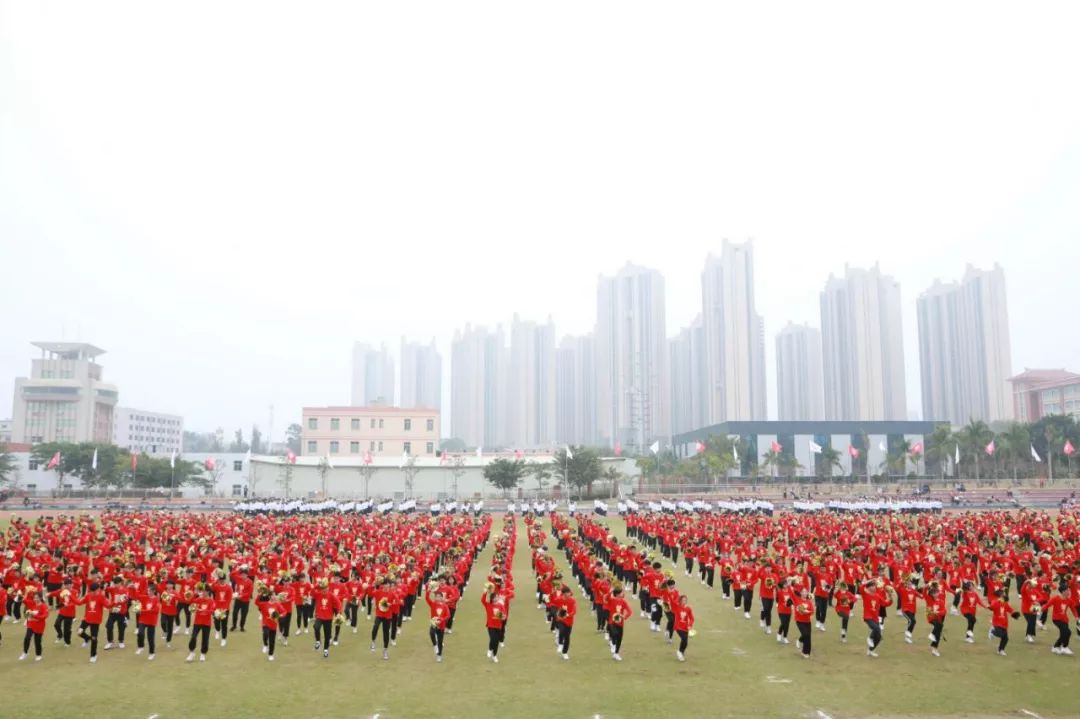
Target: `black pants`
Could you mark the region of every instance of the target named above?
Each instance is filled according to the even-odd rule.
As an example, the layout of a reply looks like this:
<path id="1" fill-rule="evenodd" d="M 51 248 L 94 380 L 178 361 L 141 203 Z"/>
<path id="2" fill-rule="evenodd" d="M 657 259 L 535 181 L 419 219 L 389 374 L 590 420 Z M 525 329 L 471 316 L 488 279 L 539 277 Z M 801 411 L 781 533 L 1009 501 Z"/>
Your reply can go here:
<path id="1" fill-rule="evenodd" d="M 967 623 L 967 633 L 969 634 L 973 633 L 974 628 L 976 624 L 976 614 L 966 614 L 968 615 L 963 615 Z"/>
<path id="2" fill-rule="evenodd" d="M 643 588 L 639 594 L 640 606 L 641 611 L 647 612 L 651 612 L 651 602 L 649 593 L 645 590 Z"/>
<path id="3" fill-rule="evenodd" d="M 1056 648 L 1068 648 L 1070 639 L 1070 632 L 1068 622 L 1065 622 L 1054 620 L 1053 623 L 1059 632 L 1059 637 L 1053 646 Z"/>
<path id="4" fill-rule="evenodd" d="M 943 632 L 944 622 L 943 618 L 932 623 L 932 632 L 933 638 L 931 642 L 931 647 L 936 648 L 939 646 Z"/>
<path id="5" fill-rule="evenodd" d="M 624 627 L 621 625 L 616 625 L 608 623 L 608 634 L 611 642 L 615 648 L 615 654 L 619 653 L 623 641 Z"/>
<path id="6" fill-rule="evenodd" d="M 177 604 L 177 608 L 178 612 L 177 616 L 176 625 L 178 628 L 180 625 L 180 615 L 182 614 L 184 618 L 184 625 L 187 629 L 191 627 L 191 617 L 190 604 L 181 602 Z"/>
<path id="7" fill-rule="evenodd" d="M 144 645 L 144 637 L 150 655 L 155 655 L 155 642 L 156 626 L 152 624 L 149 625 L 141 623 L 137 625 L 137 646 L 140 650 Z"/>
<path id="8" fill-rule="evenodd" d="M 314 623 L 315 643 L 321 643 L 324 650 L 329 650 L 332 639 L 331 635 L 332 625 L 332 620 L 328 619 L 315 619 Z"/>
<path id="9" fill-rule="evenodd" d="M 840 615 L 841 621 L 841 632 L 842 636 L 846 636 L 848 628 L 850 617 L 849 613 L 848 614 Z"/>
<path id="10" fill-rule="evenodd" d="M 286 641 L 288 639 L 291 627 L 291 612 L 290 614 L 279 615 L 278 622 L 279 632 Z"/>
<path id="11" fill-rule="evenodd" d="M 23 654 L 27 654 L 32 640 L 34 644 L 36 656 L 40 657 L 42 654 L 42 634 L 35 632 L 28 628 L 27 627 L 23 642 Z"/>
<path id="12" fill-rule="evenodd" d="M 1009 641 L 1008 632 L 1007 628 L 999 627 L 993 627 L 992 632 L 993 636 L 997 636 L 999 639 L 998 651 L 1004 651 L 1005 648 Z"/>
<path id="13" fill-rule="evenodd" d="M 487 630 L 489 638 L 489 646 L 488 651 L 491 652 L 492 656 L 497 656 L 502 632 L 501 628 L 496 628 L 488 627 Z"/>
<path id="14" fill-rule="evenodd" d="M 674 636 L 674 627 L 675 619 L 673 613 L 667 613 L 666 616 L 665 632 L 666 636 L 670 639 Z"/>
<path id="15" fill-rule="evenodd" d="M 313 613 L 314 606 L 310 604 L 302 604 L 296 607 L 295 611 L 297 619 L 297 633 L 299 634 L 301 629 L 308 627 Z M 313 610 L 309 613 L 308 609 Z"/>
<path id="16" fill-rule="evenodd" d="M 777 632 L 778 635 L 786 638 L 789 633 L 790 623 L 792 614 L 788 613 L 778 613 L 779 625 Z"/>
<path id="17" fill-rule="evenodd" d="M 914 612 L 905 612 L 903 613 L 907 620 L 907 625 L 906 632 L 909 634 L 913 633 L 914 629 L 916 625 L 916 617 Z"/>
<path id="18" fill-rule="evenodd" d="M 734 596 L 733 603 L 735 608 L 737 609 L 742 606 L 743 596 L 743 592 L 744 590 L 736 588 L 734 591 Z"/>
<path id="19" fill-rule="evenodd" d="M 380 628 L 382 629 L 383 644 L 384 650 L 389 647 L 391 627 L 394 619 L 390 618 L 376 617 L 371 632 L 371 642 L 374 644 Z"/>
<path id="20" fill-rule="evenodd" d="M 754 593 L 752 589 L 743 590 L 743 611 L 748 614 L 751 610 Z"/>
<path id="21" fill-rule="evenodd" d="M 722 594 L 726 598 L 730 595 L 731 583 L 730 577 L 721 576 L 721 580 Z"/>
<path id="22" fill-rule="evenodd" d="M 450 611 L 448 620 L 446 626 L 446 630 L 452 630 L 457 607 L 455 606 L 450 607 Z"/>
<path id="23" fill-rule="evenodd" d="M 805 655 L 810 655 L 811 651 L 811 641 L 812 634 L 809 622 L 795 622 L 799 633 L 798 641 L 801 646 L 802 653 Z"/>
<path id="24" fill-rule="evenodd" d="M 84 621 L 80 624 L 80 628 L 78 634 L 83 641 L 90 643 L 90 653 L 91 659 L 97 655 L 98 645 L 98 637 L 100 628 L 100 624 L 89 624 Z"/>
<path id="25" fill-rule="evenodd" d="M 437 629 L 433 626 L 429 628 L 429 637 L 433 645 L 437 650 L 437 655 L 442 657 L 445 631 L 442 629 Z"/>
<path id="26" fill-rule="evenodd" d="M 761 609 L 759 617 L 764 622 L 766 627 L 771 627 L 772 619 L 772 611 L 774 603 L 774 598 L 768 598 L 762 597 L 761 602 Z"/>
<path id="27" fill-rule="evenodd" d="M 606 626 L 608 618 L 608 611 L 602 606 L 597 606 L 596 610 L 597 622 L 597 630 L 603 630 Z"/>
<path id="28" fill-rule="evenodd" d="M 62 639 L 66 645 L 71 646 L 72 625 L 74 617 L 66 617 L 58 615 L 54 623 L 54 628 L 58 639 Z"/>
<path id="29" fill-rule="evenodd" d="M 268 647 L 268 655 L 273 657 L 275 649 L 277 633 L 278 633 L 275 629 L 263 626 L 262 631 L 262 638 L 263 646 Z"/>
<path id="30" fill-rule="evenodd" d="M 227 639 L 229 627 L 229 621 L 227 615 L 221 619 L 213 618 L 213 623 L 215 632 L 220 634 L 221 639 Z"/>
<path id="31" fill-rule="evenodd" d="M 864 622 L 870 630 L 870 637 L 869 637 L 871 644 L 870 649 L 873 650 L 879 646 L 882 640 L 882 632 L 879 622 L 874 620 L 864 620 Z"/>
<path id="32" fill-rule="evenodd" d="M 239 625 L 240 631 L 244 631 L 249 610 L 250 602 L 243 602 L 238 599 L 234 599 L 232 609 L 231 628 L 234 632 Z"/>
<path id="33" fill-rule="evenodd" d="M 127 619 L 126 615 L 117 613 L 110 613 L 106 622 L 106 639 L 109 644 L 113 641 L 113 627 L 118 626 L 118 642 L 123 644 L 127 623 Z"/>
<path id="34" fill-rule="evenodd" d="M 828 597 L 816 596 L 814 597 L 815 605 L 815 621 L 824 625 L 827 617 L 828 601 Z"/>
<path id="35" fill-rule="evenodd" d="M 352 628 L 356 629 L 357 625 L 359 612 L 359 604 L 355 602 L 349 602 L 345 604 L 344 612 L 347 620 Z"/>
<path id="36" fill-rule="evenodd" d="M 685 570 L 688 574 L 693 572 L 694 563 L 694 559 L 692 555 L 686 554 L 684 557 L 685 566 Z"/>
<path id="37" fill-rule="evenodd" d="M 190 652 L 194 652 L 196 648 L 198 639 L 201 634 L 201 649 L 200 653 L 204 655 L 208 652 L 210 633 L 210 626 L 204 625 L 194 625 L 188 647 Z"/>
<path id="38" fill-rule="evenodd" d="M 568 654 L 572 630 L 572 626 L 561 622 L 557 623 L 558 635 L 558 642 L 564 655 Z"/>
<path id="39" fill-rule="evenodd" d="M 1037 615 L 1033 614 L 1024 614 L 1026 625 L 1025 635 L 1027 636 L 1034 637 L 1036 633 L 1036 627 Z"/>
<path id="40" fill-rule="evenodd" d="M 677 633 L 680 638 L 679 649 L 677 650 L 681 653 L 685 654 L 686 650 L 688 646 L 688 641 L 689 637 L 687 631 L 679 630 Z"/>
<path id="41" fill-rule="evenodd" d="M 167 644 L 171 643 L 176 623 L 177 616 L 172 615 L 161 614 L 161 626 L 163 637 Z"/>

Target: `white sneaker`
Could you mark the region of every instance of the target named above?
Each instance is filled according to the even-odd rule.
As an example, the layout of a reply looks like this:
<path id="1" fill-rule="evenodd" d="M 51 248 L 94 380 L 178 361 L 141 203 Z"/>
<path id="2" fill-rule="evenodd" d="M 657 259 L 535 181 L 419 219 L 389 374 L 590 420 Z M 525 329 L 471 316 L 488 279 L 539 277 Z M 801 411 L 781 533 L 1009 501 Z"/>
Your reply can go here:
<path id="1" fill-rule="evenodd" d="M 190 627 L 189 627 L 184 630 L 184 634 L 186 635 L 190 635 L 191 634 L 191 630 Z"/>
<path id="2" fill-rule="evenodd" d="M 791 643 L 787 637 L 784 637 L 783 642 L 783 644 L 788 645 Z"/>
<path id="3" fill-rule="evenodd" d="M 770 627 L 766 627 L 765 630 L 765 634 L 767 635 L 771 635 L 772 633 L 771 629 Z"/>
<path id="4" fill-rule="evenodd" d="M 121 641 L 118 645 L 118 646 L 120 649 L 124 649 L 125 648 L 125 644 L 122 642 Z"/>
<path id="5" fill-rule="evenodd" d="M 268 652 L 268 646 L 264 645 L 262 648 L 262 653 L 267 654 Z"/>
<path id="6" fill-rule="evenodd" d="M 358 629 L 354 627 L 352 630 L 352 633 L 356 634 L 358 633 Z"/>
<path id="7" fill-rule="evenodd" d="M 437 661 L 435 662 L 441 663 L 442 661 L 442 656 L 437 654 L 436 655 L 435 660 Z"/>
<path id="8" fill-rule="evenodd" d="M 569 659 L 569 658 L 568 654 L 565 654 L 565 653 L 561 655 L 563 660 L 565 661 Z"/>
<path id="9" fill-rule="evenodd" d="M 137 656 L 142 654 L 143 649 L 141 648 L 137 648 L 135 652 L 133 653 Z"/>
<path id="10" fill-rule="evenodd" d="M 204 654 L 200 654 L 199 661 L 201 662 L 205 662 L 206 660 L 206 655 Z"/>
<path id="11" fill-rule="evenodd" d="M 912 644 L 913 642 L 911 635 L 906 635 L 904 639 L 905 643 Z"/>
<path id="12" fill-rule="evenodd" d="M 155 659 L 155 655 L 153 654 L 149 654 L 148 657 L 148 661 L 152 661 Z"/>
<path id="13" fill-rule="evenodd" d="M 1000 656 L 1007 656 L 1006 652 L 1003 650 L 998 650 L 997 653 Z"/>
<path id="14" fill-rule="evenodd" d="M 931 651 L 932 656 L 937 657 L 941 657 L 940 653 L 937 648 L 932 648 Z"/>
<path id="15" fill-rule="evenodd" d="M 187 662 L 193 662 L 195 657 L 194 653 L 192 652 L 193 653 L 189 653 L 186 659 Z"/>
<path id="16" fill-rule="evenodd" d="M 333 640 L 332 645 L 335 646 L 339 646 L 339 640 Z"/>
<path id="17" fill-rule="evenodd" d="M 104 647 L 104 650 L 110 650 L 113 648 L 113 644 L 111 642 L 107 642 Z"/>
<path id="18" fill-rule="evenodd" d="M 1073 656 L 1074 653 L 1072 649 L 1068 647 L 1063 647 L 1065 648 L 1061 648 L 1060 653 L 1063 655 L 1069 656 Z"/>
<path id="19" fill-rule="evenodd" d="M 27 655 L 25 652 L 18 657 L 19 662 L 20 661 L 22 661 L 26 659 Z"/>
<path id="20" fill-rule="evenodd" d="M 777 643 L 782 643 L 783 637 L 777 633 L 776 638 Z"/>
<path id="21" fill-rule="evenodd" d="M 275 659 L 276 658 L 272 655 L 269 655 L 268 658 L 269 661 L 274 661 Z"/>
<path id="22" fill-rule="evenodd" d="M 35 662 L 39 662 L 42 661 L 43 657 L 39 655 L 40 656 L 35 656 Z"/>
<path id="23" fill-rule="evenodd" d="M 498 659 L 497 655 L 493 656 L 492 655 L 492 659 L 493 663 L 499 663 L 499 659 Z"/>
<path id="24" fill-rule="evenodd" d="M 220 632 L 216 631 L 215 630 L 214 637 L 216 639 L 220 639 Z"/>
<path id="25" fill-rule="evenodd" d="M 617 653 L 616 652 L 613 656 L 614 660 L 621 662 L 622 660 L 621 656 Z"/>
<path id="26" fill-rule="evenodd" d="M 1025 636 L 1025 641 L 1028 643 L 1034 643 L 1034 641 L 1035 641 L 1033 636 L 1027 635 L 1029 636 Z"/>
<path id="27" fill-rule="evenodd" d="M 878 657 L 878 655 L 875 651 L 868 649 L 867 654 L 870 657 Z"/>
<path id="28" fill-rule="evenodd" d="M 220 643 L 221 648 L 222 647 L 226 647 L 227 643 L 227 641 L 226 639 L 222 639 Z"/>
<path id="29" fill-rule="evenodd" d="M 392 639 L 391 642 L 391 646 L 395 646 L 396 648 L 396 640 Z"/>
<path id="30" fill-rule="evenodd" d="M 751 618 L 750 613 L 748 612 L 744 612 L 744 618 L 748 620 Z"/>
<path id="31" fill-rule="evenodd" d="M 685 661 L 685 657 L 683 653 L 678 651 L 676 653 L 677 659 L 678 661 L 683 662 Z"/>
<path id="32" fill-rule="evenodd" d="M 1052 647 L 1051 649 L 1052 653 L 1056 655 L 1061 654 L 1061 650 L 1057 647 Z"/>
<path id="33" fill-rule="evenodd" d="M 763 628 L 765 627 L 765 623 L 763 619 L 760 619 L 759 622 L 759 627 Z"/>

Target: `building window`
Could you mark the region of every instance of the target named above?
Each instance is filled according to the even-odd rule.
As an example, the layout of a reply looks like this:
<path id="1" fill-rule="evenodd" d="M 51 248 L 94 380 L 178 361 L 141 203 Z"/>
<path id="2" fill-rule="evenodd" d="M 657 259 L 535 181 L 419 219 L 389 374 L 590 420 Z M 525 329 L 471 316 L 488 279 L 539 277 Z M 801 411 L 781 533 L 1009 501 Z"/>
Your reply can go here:
<path id="1" fill-rule="evenodd" d="M 313 440 L 309 440 L 307 443 L 307 453 L 312 454 L 317 453 L 317 441 Z"/>
<path id="2" fill-rule="evenodd" d="M 379 429 L 383 429 L 384 427 L 384 421 L 381 417 L 378 421 L 378 425 Z"/>
<path id="3" fill-rule="evenodd" d="M 233 471 L 242 471 L 243 467 L 243 460 L 233 460 Z"/>
<path id="4" fill-rule="evenodd" d="M 433 442 L 427 442 L 426 445 L 426 453 L 430 455 L 431 454 L 432 454 L 434 450 L 434 446 Z"/>
<path id="5" fill-rule="evenodd" d="M 36 492 L 37 488 L 37 487 L 36 483 L 31 483 L 26 485 L 25 484 L 27 492 L 31 493 L 31 494 Z"/>
<path id="6" fill-rule="evenodd" d="M 376 447 L 376 443 L 373 439 L 369 444 L 369 451 L 375 451 Z"/>
<path id="7" fill-rule="evenodd" d="M 352 430 L 360 430 L 360 418 L 353 418 L 350 425 Z"/>
<path id="8" fill-rule="evenodd" d="M 376 422 L 375 418 L 371 418 L 370 421 L 370 428 L 373 429 L 376 427 Z"/>
<path id="9" fill-rule="evenodd" d="M 232 487 L 232 496 L 240 496 L 242 493 L 242 485 L 238 484 L 234 484 Z"/>
<path id="10" fill-rule="evenodd" d="M 357 441 L 350 441 L 350 454 L 359 454 L 359 449 L 360 443 Z"/>
<path id="11" fill-rule="evenodd" d="M 28 464 L 28 469 L 31 471 L 37 470 L 39 465 L 37 461 L 31 460 L 30 460 Z"/>
<path id="12" fill-rule="evenodd" d="M 434 431 L 434 420 L 432 419 L 427 419 L 426 422 L 426 430 L 429 432 Z"/>
<path id="13" fill-rule="evenodd" d="M 410 431 L 411 429 L 411 419 L 407 418 L 405 419 L 404 420 L 404 430 L 406 431 Z"/>
<path id="14" fill-rule="evenodd" d="M 380 441 L 378 443 L 378 450 L 379 452 L 383 451 L 383 443 L 384 442 Z"/>
<path id="15" fill-rule="evenodd" d="M 308 419 L 308 430 L 318 430 L 318 422 L 317 418 L 313 417 Z"/>
<path id="16" fill-rule="evenodd" d="M 337 454 L 339 451 L 339 442 L 335 440 L 329 442 L 329 452 L 332 454 Z"/>
<path id="17" fill-rule="evenodd" d="M 411 454 L 411 442 L 407 441 L 405 442 L 404 443 L 404 450 L 405 454 Z"/>
<path id="18" fill-rule="evenodd" d="M 330 423 L 330 429 L 333 431 L 338 431 L 340 428 L 340 422 L 339 418 L 331 418 Z"/>

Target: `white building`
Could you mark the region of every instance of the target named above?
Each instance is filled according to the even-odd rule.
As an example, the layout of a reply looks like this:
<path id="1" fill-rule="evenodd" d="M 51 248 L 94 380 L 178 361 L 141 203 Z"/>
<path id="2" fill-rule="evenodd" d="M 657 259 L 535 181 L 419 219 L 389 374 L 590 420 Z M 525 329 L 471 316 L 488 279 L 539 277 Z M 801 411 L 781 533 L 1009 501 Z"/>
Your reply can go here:
<path id="1" fill-rule="evenodd" d="M 117 406 L 114 413 L 113 444 L 136 453 L 143 453 L 153 456 L 171 456 L 173 452 L 182 452 L 183 420 L 181 416 Z"/>
<path id="2" fill-rule="evenodd" d="M 703 324 L 707 381 L 701 389 L 708 398 L 708 424 L 730 421 L 767 420 L 767 394 L 764 350 L 763 319 L 756 312 L 755 301 L 752 240 L 741 244 L 724 240 L 720 258 L 708 255 L 702 276 Z"/>
<path id="3" fill-rule="evenodd" d="M 6 444 L 12 442 L 13 420 L 9 419 L 4 420 L 0 420 L 0 444 Z"/>
<path id="4" fill-rule="evenodd" d="M 507 409 L 509 422 L 508 443 L 515 448 L 529 448 L 550 447 L 555 440 L 556 428 L 556 404 L 555 329 L 550 317 L 545 325 L 521 320 L 515 315 L 511 326 Z"/>
<path id="5" fill-rule="evenodd" d="M 106 351 L 89 344 L 70 342 L 33 342 L 42 351 L 41 358 L 32 360 L 31 377 L 15 378 L 11 442 L 15 443 L 68 442 L 91 442 L 108 443 L 112 442 L 113 414 L 118 398 L 117 386 L 102 381 L 103 369 L 95 359 Z"/>
<path id="6" fill-rule="evenodd" d="M 1011 375 L 1011 348 L 1004 274 L 999 265 L 988 271 L 979 270 L 969 265 L 961 282 L 944 284 L 937 281 L 917 299 L 923 416 L 928 419 L 948 421 L 957 427 L 975 419 L 989 422 L 1012 419 L 1013 415 L 1013 398 L 1008 379 Z"/>
<path id="7" fill-rule="evenodd" d="M 508 355 L 501 326 L 494 331 L 469 325 L 462 331 L 456 331 L 451 348 L 451 421 L 450 436 L 463 440 L 467 446 L 496 448 L 506 443 L 507 434 L 507 397 Z"/>
<path id="8" fill-rule="evenodd" d="M 779 421 L 819 421 L 825 417 L 824 404 L 824 380 L 822 366 L 822 349 L 821 334 L 818 329 L 807 325 L 796 325 L 790 322 L 776 337 L 778 417 Z"/>
<path id="9" fill-rule="evenodd" d="M 830 276 L 821 297 L 822 340 L 826 419 L 839 421 L 907 420 L 901 310 L 900 286 L 893 278 L 882 274 L 876 265 L 873 269 L 845 268 L 844 278 Z"/>
<path id="10" fill-rule="evenodd" d="M 561 445 L 568 444 L 594 446 L 597 442 L 595 343 L 594 336 L 590 334 L 577 337 L 568 336 L 563 338 L 556 353 L 556 391 L 557 419 L 556 442 Z"/>
<path id="11" fill-rule="evenodd" d="M 400 363 L 400 383 L 399 404 L 403 407 L 414 407 L 440 410 L 442 394 L 442 361 L 433 339 L 429 345 L 408 342 L 402 337 Z"/>
<path id="12" fill-rule="evenodd" d="M 352 379 L 351 402 L 352 406 L 366 406 L 380 404 L 394 407 L 395 399 L 395 376 L 393 360 L 384 344 L 377 350 L 366 344 L 358 342 L 354 345 L 352 359 Z"/>
<path id="13" fill-rule="evenodd" d="M 677 336 L 669 340 L 670 358 L 669 368 L 671 381 L 671 426 L 673 434 L 688 432 L 708 425 L 709 394 L 706 390 L 707 382 L 707 370 L 703 323 L 700 314 L 690 326 L 682 329 Z"/>
<path id="14" fill-rule="evenodd" d="M 637 447 L 641 451 L 656 439 L 668 440 L 670 433 L 670 380 L 668 372 L 669 351 L 665 326 L 665 285 L 663 276 L 655 270 L 627 264 L 613 277 L 599 277 L 598 288 L 596 340 L 597 412 L 600 442 L 608 446 Z"/>

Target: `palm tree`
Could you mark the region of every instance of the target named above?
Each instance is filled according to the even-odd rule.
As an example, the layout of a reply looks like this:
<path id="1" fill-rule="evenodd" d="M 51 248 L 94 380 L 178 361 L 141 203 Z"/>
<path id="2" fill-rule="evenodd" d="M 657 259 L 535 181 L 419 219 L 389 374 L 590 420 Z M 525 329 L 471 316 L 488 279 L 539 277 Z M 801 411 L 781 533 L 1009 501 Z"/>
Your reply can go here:
<path id="1" fill-rule="evenodd" d="M 8 483 L 16 472 L 16 464 L 14 455 L 7 451 L 7 445 L 0 445 L 0 485 Z"/>
<path id="2" fill-rule="evenodd" d="M 1015 483 L 1018 479 L 1018 469 L 1020 461 L 1030 454 L 1031 440 L 1029 429 L 1024 423 L 1012 422 L 1000 437 L 1004 441 L 1006 449 L 1013 465 L 1013 478 Z"/>
<path id="3" fill-rule="evenodd" d="M 935 426 L 933 433 L 927 440 L 926 455 L 927 459 L 938 463 L 941 480 L 944 481 L 945 473 L 945 468 L 956 444 L 956 438 L 949 424 L 943 423 Z"/>
<path id="4" fill-rule="evenodd" d="M 822 478 L 832 478 L 832 473 L 834 468 L 842 469 L 840 461 L 840 452 L 830 446 L 824 446 L 818 456 L 818 476 Z"/>
<path id="5" fill-rule="evenodd" d="M 623 475 L 616 466 L 608 466 L 603 472 L 602 477 L 610 483 L 610 496 L 615 497 L 617 485 Z"/>
<path id="6" fill-rule="evenodd" d="M 970 419 L 969 424 L 960 431 L 961 444 L 975 461 L 975 479 L 977 483 L 980 479 L 979 458 L 985 451 L 985 447 L 994 439 L 994 435 L 986 423 L 980 420 Z"/>
<path id="7" fill-rule="evenodd" d="M 543 492 L 546 486 L 547 481 L 553 477 L 549 464 L 535 464 L 530 467 L 529 471 L 537 483 L 537 489 L 539 493 Z"/>

